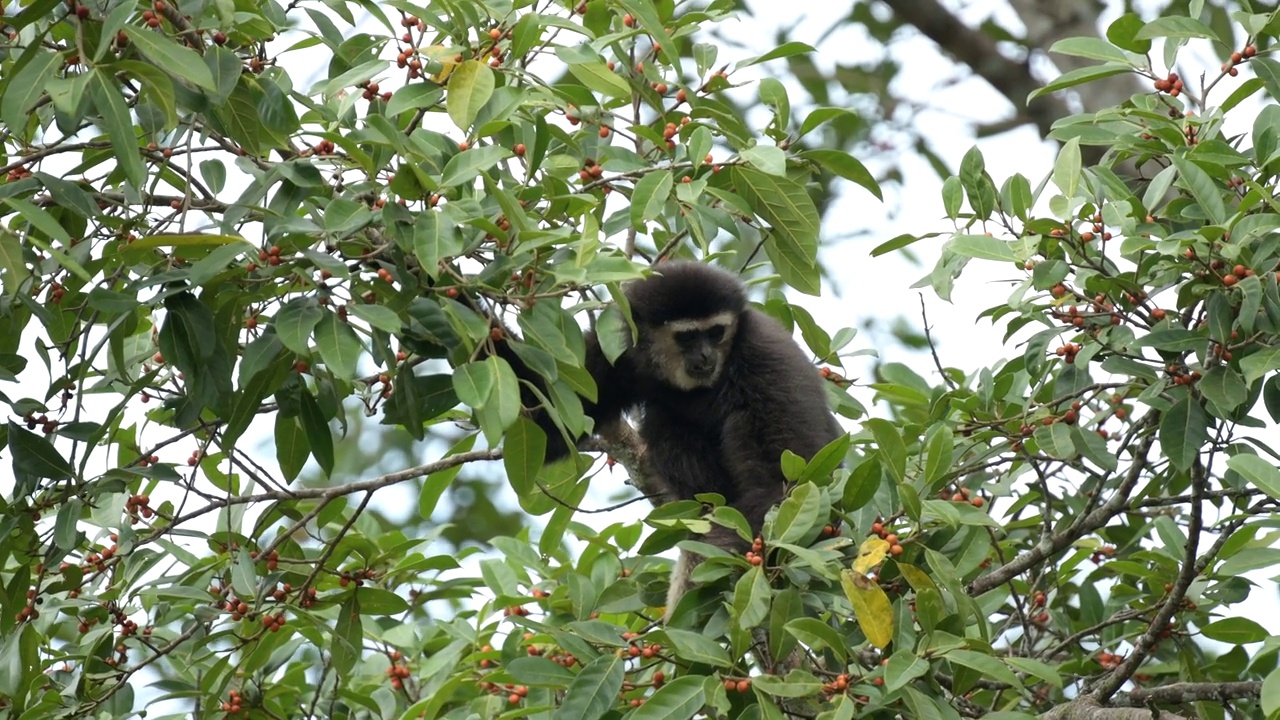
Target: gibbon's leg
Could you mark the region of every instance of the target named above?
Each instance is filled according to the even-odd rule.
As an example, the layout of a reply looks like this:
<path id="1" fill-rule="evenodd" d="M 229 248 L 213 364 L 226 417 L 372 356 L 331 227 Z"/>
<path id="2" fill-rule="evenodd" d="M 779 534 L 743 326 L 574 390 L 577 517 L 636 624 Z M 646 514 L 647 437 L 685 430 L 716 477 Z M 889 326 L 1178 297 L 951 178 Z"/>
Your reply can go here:
<path id="1" fill-rule="evenodd" d="M 678 603 L 691 586 L 691 574 L 702 558 L 686 550 L 681 550 L 675 565 L 671 572 L 669 589 L 662 621 L 664 625 L 670 622 L 675 609 Z"/>
<path id="2" fill-rule="evenodd" d="M 664 624 L 669 622 L 677 604 L 692 586 L 691 575 L 696 568 L 704 559 L 703 557 L 682 549 L 676 563 L 671 572 L 667 603 L 663 618 Z M 732 553 L 743 553 L 749 546 L 736 532 L 725 527 L 713 527 L 711 531 L 703 535 L 696 536 L 699 540 Z"/>

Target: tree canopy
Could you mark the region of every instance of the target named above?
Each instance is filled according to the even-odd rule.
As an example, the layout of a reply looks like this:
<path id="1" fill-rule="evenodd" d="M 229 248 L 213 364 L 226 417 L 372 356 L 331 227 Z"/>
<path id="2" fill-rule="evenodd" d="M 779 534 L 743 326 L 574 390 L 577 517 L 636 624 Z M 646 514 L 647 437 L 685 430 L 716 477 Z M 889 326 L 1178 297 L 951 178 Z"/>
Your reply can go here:
<path id="1" fill-rule="evenodd" d="M 1007 300 L 974 315 L 1007 328 L 1003 358 L 987 367 L 953 367 L 936 351 L 925 368 L 879 361 L 864 378 L 849 358 L 870 351 L 850 328 L 823 328 L 794 298 L 823 293 L 823 215 L 834 181 L 880 196 L 878 178 L 849 151 L 868 119 L 818 97 L 803 69 L 814 48 L 792 39 L 733 56 L 717 41 L 736 3 L 663 0 L 121 3 L 21 0 L 0 17 L 0 400 L 9 410 L 0 445 L 9 477 L 0 484 L 0 718 L 128 717 L 337 718 L 991 718 L 1273 717 L 1280 708 L 1279 642 L 1239 608 L 1280 563 L 1274 544 L 1280 455 L 1269 430 L 1280 417 L 1279 64 L 1268 55 L 1279 28 L 1273 14 L 1186 4 L 1148 20 L 1127 12 L 1098 36 L 1058 40 L 1053 51 L 1081 62 L 1027 98 L 1057 97 L 1121 75 L 1138 89 L 1111 105 L 1042 124 L 1062 151 L 1038 177 L 993 178 L 975 147 L 945 183 L 937 231 L 878 242 L 870 256 L 912 251 L 937 260 L 917 286 L 947 300 L 966 267 L 998 268 L 1011 289 Z M 546 437 L 521 409 L 529 389 L 569 435 L 589 429 L 580 398 L 597 392 L 584 363 L 583 327 L 592 322 L 615 351 L 630 332 L 618 288 L 667 258 L 693 258 L 741 271 L 758 306 L 798 334 L 850 432 L 811 460 L 779 458 L 792 485 L 750 552 L 739 556 L 697 542 L 712 523 L 741 527 L 741 517 L 715 500 L 630 505 L 631 520 L 594 522 L 587 489 L 611 484 L 628 504 L 619 471 L 638 450 L 622 441 L 598 443 L 596 462 L 543 464 Z M 658 623 L 674 547 L 707 555 L 670 623 Z M 530 385 L 492 347 L 499 341 L 544 382 Z"/>

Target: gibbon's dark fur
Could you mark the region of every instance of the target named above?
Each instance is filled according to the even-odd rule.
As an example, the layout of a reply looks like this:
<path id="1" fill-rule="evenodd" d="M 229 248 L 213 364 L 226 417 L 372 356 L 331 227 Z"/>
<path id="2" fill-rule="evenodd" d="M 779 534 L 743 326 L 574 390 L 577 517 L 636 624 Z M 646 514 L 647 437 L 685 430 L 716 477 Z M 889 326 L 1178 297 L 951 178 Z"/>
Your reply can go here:
<path id="1" fill-rule="evenodd" d="M 843 432 L 828 407 L 822 380 L 802 349 L 777 321 L 748 305 L 744 288 L 737 276 L 718 268 L 691 262 L 667 262 L 656 267 L 652 276 L 623 286 L 638 332 L 636 342 L 611 365 L 604 357 L 594 333 L 586 333 L 586 365 L 598 388 L 597 402 L 583 402 L 598 431 L 623 420 L 624 413 L 638 424 L 638 433 L 643 442 L 647 469 L 664 490 L 665 500 L 691 499 L 698 493 L 717 492 L 759 532 L 766 512 L 783 498 L 786 484 L 779 464 L 784 449 L 809 459 Z M 547 462 L 563 458 L 571 451 L 562 434 L 544 412 L 533 415 L 548 436 Z M 717 527 L 704 540 L 726 549 L 739 549 L 741 542 L 734 532 Z M 668 614 L 682 590 L 693 563 L 684 557 L 674 579 Z M 710 362 L 719 369 L 705 372 Z M 675 341 L 683 330 L 683 345 Z"/>

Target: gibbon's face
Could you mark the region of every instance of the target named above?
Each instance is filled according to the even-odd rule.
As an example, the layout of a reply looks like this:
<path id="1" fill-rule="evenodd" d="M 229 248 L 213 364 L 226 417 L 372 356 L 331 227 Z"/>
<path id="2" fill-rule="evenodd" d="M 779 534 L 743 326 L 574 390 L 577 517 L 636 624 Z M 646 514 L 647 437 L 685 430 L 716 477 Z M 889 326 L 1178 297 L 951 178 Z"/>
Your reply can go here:
<path id="1" fill-rule="evenodd" d="M 663 380 L 680 390 L 690 391 L 715 385 L 724 369 L 736 327 L 736 317 L 730 313 L 722 313 L 705 318 L 671 321 L 657 329 L 654 347 L 656 363 Z"/>

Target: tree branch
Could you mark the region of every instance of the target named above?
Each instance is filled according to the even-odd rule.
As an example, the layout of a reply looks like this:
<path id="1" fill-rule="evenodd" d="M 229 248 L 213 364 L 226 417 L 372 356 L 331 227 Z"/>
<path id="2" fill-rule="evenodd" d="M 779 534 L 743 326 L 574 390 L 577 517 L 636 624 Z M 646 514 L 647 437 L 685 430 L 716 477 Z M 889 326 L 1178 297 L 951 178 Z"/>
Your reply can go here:
<path id="1" fill-rule="evenodd" d="M 1135 452 L 1129 471 L 1113 497 L 1092 512 L 1082 516 L 1068 528 L 1053 535 L 1046 535 L 1032 548 L 1020 554 L 1007 564 L 975 579 L 967 588 L 970 595 L 977 596 L 989 591 L 1040 563 L 1046 558 L 1064 549 L 1081 537 L 1107 524 L 1112 517 L 1126 510 L 1129 496 L 1147 466 L 1147 456 L 1155 440 L 1155 432 L 1148 432 Z M 1154 425 L 1159 415 L 1153 412 L 1138 424 L 1143 427 Z"/>
<path id="2" fill-rule="evenodd" d="M 1077 700 L 1058 706 L 1039 716 L 1040 720 L 1187 720 L 1184 716 L 1145 707 L 1104 707 L 1089 695 Z"/>
<path id="3" fill-rule="evenodd" d="M 1033 76 L 1027 63 L 1013 60 L 1002 55 L 993 39 L 984 33 L 967 26 L 936 0 L 882 0 L 901 19 L 935 42 L 942 50 L 970 68 L 1009 100 L 1017 116 L 1036 125 L 1041 136 L 1047 137 L 1054 122 L 1072 113 L 1060 98 L 1050 95 L 1045 96 L 1028 105 L 1027 98 L 1030 93 L 1041 87 L 1041 83 Z"/>
<path id="4" fill-rule="evenodd" d="M 1141 688 L 1128 692 L 1116 694 L 1109 702 L 1114 706 L 1137 707 L 1147 707 L 1152 704 L 1178 704 L 1201 701 L 1223 701 L 1241 699 L 1259 699 L 1261 691 L 1262 683 L 1258 681 L 1247 682 L 1218 682 L 1178 683 L 1159 687 Z"/>

